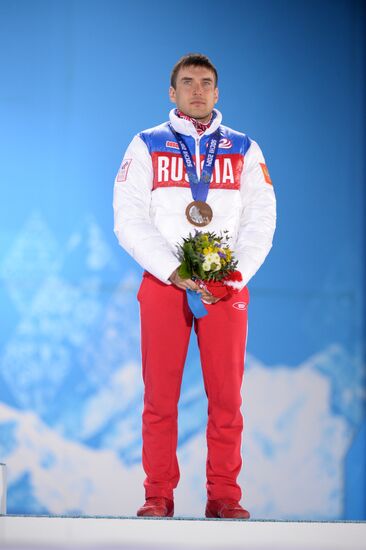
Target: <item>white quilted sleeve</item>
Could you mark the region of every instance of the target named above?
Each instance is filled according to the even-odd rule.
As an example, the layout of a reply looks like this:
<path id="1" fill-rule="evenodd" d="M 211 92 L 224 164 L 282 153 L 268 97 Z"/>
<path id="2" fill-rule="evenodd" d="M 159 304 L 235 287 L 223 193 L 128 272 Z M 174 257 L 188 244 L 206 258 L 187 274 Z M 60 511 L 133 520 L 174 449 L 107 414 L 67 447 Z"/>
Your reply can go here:
<path id="1" fill-rule="evenodd" d="M 239 260 L 238 269 L 242 274 L 243 279 L 242 288 L 246 285 L 263 263 L 271 248 L 276 224 L 276 201 L 274 191 L 261 149 L 253 139 L 244 159 L 244 166 L 241 177 L 241 190 L 243 205 L 238 235 L 235 247 L 235 256 Z"/>
<path id="2" fill-rule="evenodd" d="M 168 279 L 171 274 L 180 264 L 167 242 L 151 221 L 149 214 L 153 179 L 153 171 L 151 157 L 145 143 L 139 136 L 135 136 L 127 149 L 114 183 L 113 203 L 114 217 L 114 232 L 121 246 L 146 270 L 166 284 L 172 284 Z"/>

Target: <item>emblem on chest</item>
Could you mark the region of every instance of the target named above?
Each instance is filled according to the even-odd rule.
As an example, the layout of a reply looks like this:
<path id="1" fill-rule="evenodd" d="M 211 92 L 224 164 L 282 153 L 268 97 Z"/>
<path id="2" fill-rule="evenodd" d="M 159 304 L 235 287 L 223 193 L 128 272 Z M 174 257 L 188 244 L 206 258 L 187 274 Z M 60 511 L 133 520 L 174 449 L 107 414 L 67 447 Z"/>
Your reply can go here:
<path id="1" fill-rule="evenodd" d="M 185 187 L 189 187 L 189 182 L 182 156 L 177 154 L 164 152 L 154 152 L 152 156 L 154 175 L 154 183 L 153 188 L 174 186 Z M 211 179 L 210 189 L 215 188 L 240 189 L 240 177 L 243 165 L 243 159 L 242 155 L 236 154 L 231 155 L 218 155 L 215 161 L 214 167 Z M 204 157 L 201 155 L 201 171 L 204 163 Z"/>

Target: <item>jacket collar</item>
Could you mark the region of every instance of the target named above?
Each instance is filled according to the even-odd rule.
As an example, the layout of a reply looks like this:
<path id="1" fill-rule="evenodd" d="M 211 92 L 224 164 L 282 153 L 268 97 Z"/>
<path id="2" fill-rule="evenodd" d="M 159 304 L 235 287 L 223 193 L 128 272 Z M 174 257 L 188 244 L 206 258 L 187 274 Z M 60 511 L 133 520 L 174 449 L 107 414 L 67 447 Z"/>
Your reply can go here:
<path id="1" fill-rule="evenodd" d="M 169 119 L 175 131 L 183 135 L 187 135 L 191 136 L 195 138 L 204 136 L 209 135 L 215 132 L 221 123 L 222 119 L 222 115 L 221 112 L 214 108 L 216 115 L 209 128 L 207 128 L 205 132 L 199 136 L 196 129 L 191 121 L 178 117 L 175 113 L 175 109 L 172 109 L 169 114 Z"/>

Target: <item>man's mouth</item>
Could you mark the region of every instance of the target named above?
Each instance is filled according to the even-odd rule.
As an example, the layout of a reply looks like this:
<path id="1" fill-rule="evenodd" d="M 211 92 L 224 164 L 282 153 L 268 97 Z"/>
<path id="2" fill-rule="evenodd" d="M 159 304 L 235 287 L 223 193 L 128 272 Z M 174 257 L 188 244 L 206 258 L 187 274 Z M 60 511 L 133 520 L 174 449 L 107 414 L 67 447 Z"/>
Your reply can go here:
<path id="1" fill-rule="evenodd" d="M 192 101 L 191 100 L 191 104 L 196 105 L 204 105 L 205 103 L 204 101 L 196 100 Z"/>

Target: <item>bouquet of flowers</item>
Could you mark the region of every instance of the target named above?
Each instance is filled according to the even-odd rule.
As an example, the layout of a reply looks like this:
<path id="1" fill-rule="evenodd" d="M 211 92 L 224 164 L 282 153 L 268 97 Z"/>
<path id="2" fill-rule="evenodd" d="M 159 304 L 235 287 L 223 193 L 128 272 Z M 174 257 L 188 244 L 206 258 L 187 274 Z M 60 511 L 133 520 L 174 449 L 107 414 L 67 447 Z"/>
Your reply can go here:
<path id="1" fill-rule="evenodd" d="M 183 243 L 178 245 L 178 258 L 182 261 L 177 273 L 181 278 L 194 280 L 199 286 L 204 288 L 217 298 L 223 298 L 240 290 L 242 278 L 241 273 L 236 270 L 238 262 L 234 257 L 233 253 L 228 244 L 228 231 L 224 231 L 223 234 L 218 235 L 213 232 L 204 232 L 196 230 L 195 235 L 190 235 L 183 239 Z"/>

